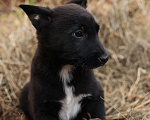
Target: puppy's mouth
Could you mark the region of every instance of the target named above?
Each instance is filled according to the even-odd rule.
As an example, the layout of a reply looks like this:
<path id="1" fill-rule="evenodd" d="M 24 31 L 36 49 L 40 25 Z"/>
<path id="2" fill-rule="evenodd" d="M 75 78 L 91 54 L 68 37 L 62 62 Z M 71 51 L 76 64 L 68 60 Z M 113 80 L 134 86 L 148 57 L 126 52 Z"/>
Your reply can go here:
<path id="1" fill-rule="evenodd" d="M 102 66 L 104 66 L 107 61 L 108 61 L 108 57 L 107 57 L 104 59 L 103 60 L 100 56 L 99 58 L 92 59 L 82 60 L 82 63 L 80 65 L 82 68 L 87 69 L 92 69 Z"/>

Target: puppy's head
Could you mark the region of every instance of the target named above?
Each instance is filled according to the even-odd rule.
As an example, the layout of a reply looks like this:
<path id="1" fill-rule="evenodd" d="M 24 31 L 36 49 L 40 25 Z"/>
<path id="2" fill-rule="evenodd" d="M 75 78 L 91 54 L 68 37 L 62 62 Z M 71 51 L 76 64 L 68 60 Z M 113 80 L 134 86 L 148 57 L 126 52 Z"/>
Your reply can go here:
<path id="1" fill-rule="evenodd" d="M 43 50 L 47 57 L 51 56 L 55 61 L 59 60 L 63 64 L 70 64 L 87 68 L 95 68 L 103 65 L 107 62 L 108 58 L 108 57 L 105 50 L 99 40 L 98 36 L 99 26 L 96 22 L 91 14 L 86 10 L 86 6 L 87 2 L 86 0 L 73 0 L 62 6 L 59 6 L 53 9 L 47 8 L 49 7 L 43 7 L 27 5 L 20 5 L 20 6 L 26 13 L 37 31 L 38 41 L 39 47 Z"/>

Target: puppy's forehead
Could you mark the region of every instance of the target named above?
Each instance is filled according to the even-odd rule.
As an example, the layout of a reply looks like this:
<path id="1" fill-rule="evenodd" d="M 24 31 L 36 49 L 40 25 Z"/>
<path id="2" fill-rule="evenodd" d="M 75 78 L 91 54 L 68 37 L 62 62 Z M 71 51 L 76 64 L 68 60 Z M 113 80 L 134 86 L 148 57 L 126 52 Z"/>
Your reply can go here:
<path id="1" fill-rule="evenodd" d="M 92 15 L 84 8 L 76 4 L 65 4 L 67 5 L 59 6 L 53 9 L 54 13 L 56 17 L 60 17 L 66 19 L 76 21 L 82 20 L 82 21 L 84 20 L 95 21 Z"/>

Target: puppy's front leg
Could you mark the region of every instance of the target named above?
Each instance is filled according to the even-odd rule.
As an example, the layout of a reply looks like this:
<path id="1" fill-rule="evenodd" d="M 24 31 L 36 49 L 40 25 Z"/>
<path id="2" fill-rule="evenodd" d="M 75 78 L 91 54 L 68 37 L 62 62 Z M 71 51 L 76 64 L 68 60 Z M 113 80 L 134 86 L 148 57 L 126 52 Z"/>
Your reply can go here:
<path id="1" fill-rule="evenodd" d="M 86 107 L 87 114 L 88 112 L 92 118 L 100 118 L 101 120 L 105 120 L 105 113 L 104 100 L 101 98 L 105 98 L 104 97 L 103 91 L 100 91 L 100 96 L 96 97 L 96 100 L 94 97 L 94 99 L 89 101 Z"/>
<path id="2" fill-rule="evenodd" d="M 37 113 L 34 120 L 60 120 L 58 118 L 50 114 L 45 112 L 45 113 L 40 112 L 38 113 Z"/>

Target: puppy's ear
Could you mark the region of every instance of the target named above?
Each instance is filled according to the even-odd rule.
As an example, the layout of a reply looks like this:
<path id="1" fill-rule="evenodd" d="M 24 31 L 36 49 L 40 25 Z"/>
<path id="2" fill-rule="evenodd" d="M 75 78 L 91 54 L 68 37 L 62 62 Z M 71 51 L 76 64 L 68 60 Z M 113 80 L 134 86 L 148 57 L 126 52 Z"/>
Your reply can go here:
<path id="1" fill-rule="evenodd" d="M 87 7 L 87 0 L 71 0 L 66 4 L 74 3 L 80 5 L 85 8 Z"/>
<path id="2" fill-rule="evenodd" d="M 32 23 L 34 27 L 38 30 L 43 27 L 47 25 L 47 24 L 51 22 L 51 16 L 50 18 L 51 12 L 50 8 L 46 7 L 42 7 L 29 5 L 20 5 L 19 7 L 23 9 L 24 11 L 28 16 Z"/>

